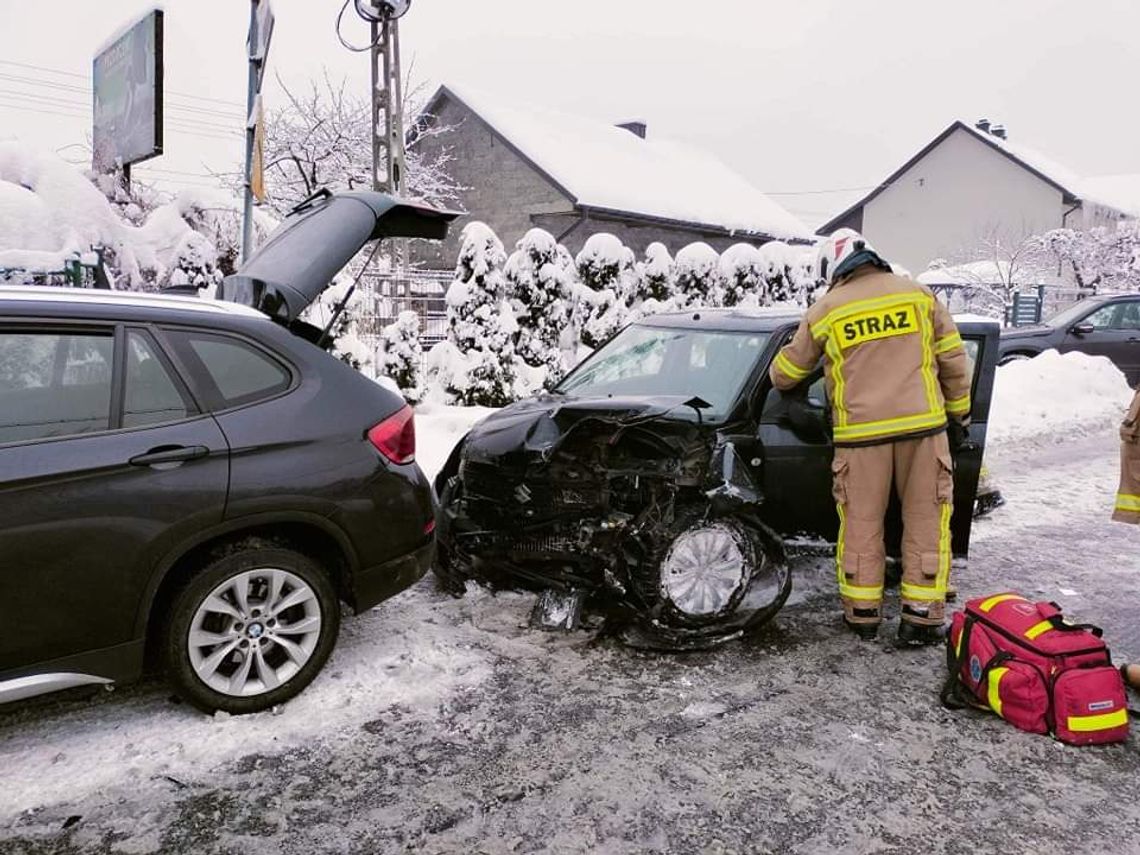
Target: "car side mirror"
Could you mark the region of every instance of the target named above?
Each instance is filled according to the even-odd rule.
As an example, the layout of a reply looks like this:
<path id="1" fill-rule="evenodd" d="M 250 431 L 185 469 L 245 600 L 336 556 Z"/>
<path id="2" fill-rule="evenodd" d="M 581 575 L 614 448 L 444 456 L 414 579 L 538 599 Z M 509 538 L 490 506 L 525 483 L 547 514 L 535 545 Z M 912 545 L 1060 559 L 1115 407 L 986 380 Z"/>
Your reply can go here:
<path id="1" fill-rule="evenodd" d="M 1071 333 L 1075 335 L 1087 335 L 1095 332 L 1096 328 L 1092 323 L 1085 322 L 1074 325 L 1070 330 Z"/>

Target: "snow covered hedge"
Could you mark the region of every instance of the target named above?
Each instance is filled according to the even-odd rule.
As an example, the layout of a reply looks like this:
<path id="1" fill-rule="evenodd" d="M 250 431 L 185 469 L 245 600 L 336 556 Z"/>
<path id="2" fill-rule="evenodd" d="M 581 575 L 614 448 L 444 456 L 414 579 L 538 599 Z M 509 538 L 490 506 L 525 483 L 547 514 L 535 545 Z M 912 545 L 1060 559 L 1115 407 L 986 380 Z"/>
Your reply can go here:
<path id="1" fill-rule="evenodd" d="M 759 248 L 740 242 L 719 256 L 707 243 L 697 242 L 680 249 L 675 260 L 662 243 L 651 243 L 641 260 L 612 233 L 592 234 L 575 259 L 547 232 L 536 227 L 525 234 L 509 257 L 495 233 L 484 222 L 471 222 L 464 229 L 453 283 L 446 294 L 448 339 L 434 347 L 426 360 L 426 398 L 434 402 L 494 407 L 551 387 L 578 361 L 581 350 L 595 348 L 628 323 L 658 312 L 701 306 L 766 306 L 783 301 L 808 306 L 816 295 L 812 271 L 813 248 L 773 242 Z"/>

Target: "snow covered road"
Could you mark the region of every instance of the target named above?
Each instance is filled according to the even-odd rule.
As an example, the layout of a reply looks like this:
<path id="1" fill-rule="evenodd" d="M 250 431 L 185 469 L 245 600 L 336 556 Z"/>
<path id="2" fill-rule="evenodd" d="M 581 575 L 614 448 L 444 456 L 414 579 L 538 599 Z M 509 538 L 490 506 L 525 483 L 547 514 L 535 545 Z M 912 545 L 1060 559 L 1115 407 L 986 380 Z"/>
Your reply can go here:
<path id="1" fill-rule="evenodd" d="M 1016 731 L 992 717 L 943 711 L 936 698 L 943 671 L 941 651 L 895 652 L 886 643 L 854 644 L 839 624 L 826 561 L 798 566 L 800 597 L 752 642 L 687 656 L 654 656 L 592 641 L 587 633 L 565 636 L 526 629 L 530 597 L 473 592 L 460 601 L 438 595 L 428 582 L 347 625 L 325 674 L 280 714 L 215 720 L 173 703 L 155 681 L 89 699 L 44 700 L 0 713 L 0 852 L 166 852 L 595 851 L 966 852 L 979 847 L 1026 852 L 1042 844 L 1071 851 L 1140 852 L 1140 804 L 1126 796 L 1140 777 L 1140 743 L 1081 751 Z M 1010 504 L 979 525 L 971 564 L 958 580 L 965 596 L 1007 588 L 1058 600 L 1081 618 L 1103 623 L 1117 653 L 1140 656 L 1136 619 L 1140 532 L 1106 521 L 1117 461 L 1113 435 L 1104 429 L 1076 443 L 1039 446 L 1028 466 L 1010 451 L 989 460 Z"/>

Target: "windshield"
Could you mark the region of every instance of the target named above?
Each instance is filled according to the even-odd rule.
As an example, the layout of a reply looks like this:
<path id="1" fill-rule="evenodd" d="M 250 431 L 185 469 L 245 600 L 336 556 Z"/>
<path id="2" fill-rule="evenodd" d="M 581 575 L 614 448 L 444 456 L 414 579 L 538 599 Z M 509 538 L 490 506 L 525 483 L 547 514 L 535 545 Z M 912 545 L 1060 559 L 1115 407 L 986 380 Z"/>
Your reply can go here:
<path id="1" fill-rule="evenodd" d="M 1084 315 L 1096 308 L 1101 302 L 1085 299 L 1078 302 L 1055 314 L 1043 322 L 1048 325 L 1055 327 L 1063 327 L 1074 323 Z"/>
<path id="2" fill-rule="evenodd" d="M 748 378 L 769 337 L 767 333 L 710 331 L 663 328 L 632 325 L 613 338 L 556 388 L 556 392 L 578 396 L 678 396 L 702 398 L 712 406 L 702 411 L 702 417 L 712 420 L 723 419 Z"/>

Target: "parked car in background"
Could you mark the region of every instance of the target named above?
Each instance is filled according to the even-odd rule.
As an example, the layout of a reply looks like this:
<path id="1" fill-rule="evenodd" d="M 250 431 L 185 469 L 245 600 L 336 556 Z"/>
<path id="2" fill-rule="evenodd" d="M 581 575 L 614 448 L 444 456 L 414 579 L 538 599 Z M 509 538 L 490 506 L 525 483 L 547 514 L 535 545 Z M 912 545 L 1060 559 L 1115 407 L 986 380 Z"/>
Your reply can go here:
<path id="1" fill-rule="evenodd" d="M 1130 384 L 1140 383 L 1140 293 L 1087 298 L 1076 303 L 1038 325 L 1005 329 L 1000 336 L 1000 364 L 1033 357 L 1048 349 L 1055 349 L 1062 353 L 1074 351 L 1108 357 L 1126 375 Z"/>
<path id="2" fill-rule="evenodd" d="M 451 216 L 369 192 L 308 199 L 223 288 L 223 300 L 61 288 L 0 288 L 0 703 L 77 685 L 127 681 L 139 677 L 148 658 L 158 661 L 181 696 L 203 709 L 241 713 L 264 709 L 292 697 L 314 678 L 334 648 L 343 601 L 359 614 L 412 584 L 428 569 L 433 553 L 434 508 L 430 485 L 416 464 L 413 413 L 400 396 L 370 381 L 308 340 L 322 336 L 299 320 L 299 314 L 367 241 L 388 236 L 444 237 Z"/>
<path id="3" fill-rule="evenodd" d="M 446 587 L 460 594 L 467 579 L 543 591 L 536 614 L 542 623 L 571 627 L 583 608 L 605 612 L 630 642 L 668 649 L 701 648 L 741 636 L 770 619 L 786 601 L 792 583 L 785 555 L 790 547 L 818 550 L 834 546 L 839 525 L 832 492 L 832 446 L 822 365 L 793 393 L 775 391 L 768 378 L 769 364 L 798 326 L 796 314 L 705 309 L 652 316 L 627 327 L 587 359 L 550 393 L 515 403 L 481 421 L 459 443 L 434 482 L 441 505 L 436 573 Z M 997 358 L 998 322 L 972 319 L 958 323 L 974 367 L 971 439 L 956 450 L 952 551 L 958 559 L 967 556 Z M 887 523 L 888 555 L 900 555 L 901 517 L 895 501 Z"/>

